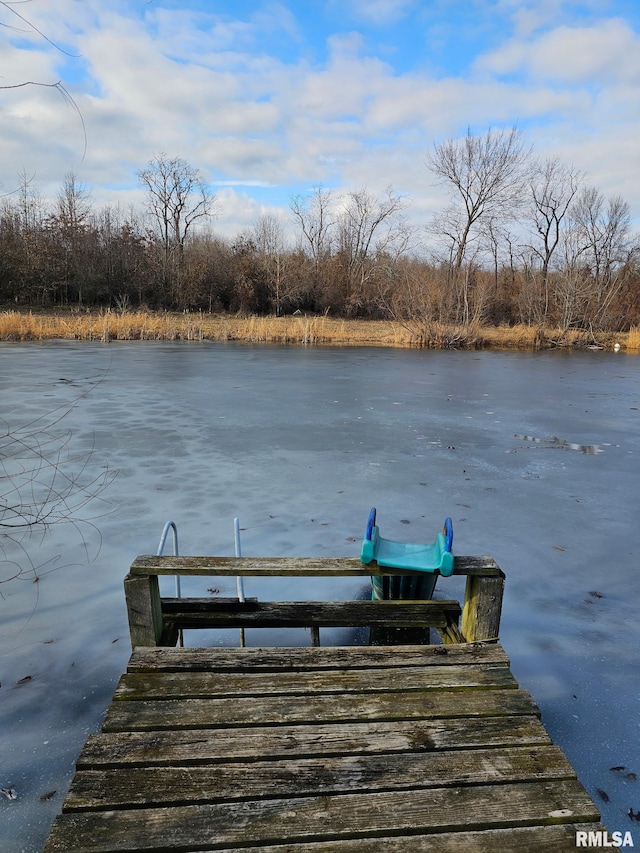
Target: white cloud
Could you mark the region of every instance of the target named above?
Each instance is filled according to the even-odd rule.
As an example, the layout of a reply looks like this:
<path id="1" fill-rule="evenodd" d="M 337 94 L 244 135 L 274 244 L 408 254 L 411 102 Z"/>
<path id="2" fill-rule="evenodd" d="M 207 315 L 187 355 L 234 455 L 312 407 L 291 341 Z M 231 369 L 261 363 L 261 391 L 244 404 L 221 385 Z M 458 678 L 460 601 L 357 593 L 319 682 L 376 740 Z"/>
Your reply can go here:
<path id="1" fill-rule="evenodd" d="M 480 59 L 477 64 L 478 69 L 500 75 L 523 73 L 532 79 L 572 84 L 597 83 L 613 80 L 638 79 L 640 75 L 640 37 L 623 21 L 615 19 L 604 21 L 597 26 L 583 27 L 561 26 L 529 40 L 513 39 Z"/>
<path id="2" fill-rule="evenodd" d="M 235 187 L 239 186 L 256 187 L 269 188 L 275 185 L 266 181 L 255 179 L 230 179 L 228 180 L 214 180 L 210 182 L 212 186 L 227 187 Z"/>
<path id="3" fill-rule="evenodd" d="M 238 192 L 231 188 L 223 188 L 217 194 L 220 216 L 213 222 L 213 229 L 217 234 L 232 239 L 243 231 L 250 231 L 260 216 L 269 213 L 277 214 L 280 209 L 259 202 L 246 193 Z"/>
<path id="4" fill-rule="evenodd" d="M 20 80 L 36 77 L 53 81 L 77 67 L 91 76 L 68 84 L 87 126 L 88 150 L 82 161 L 84 140 L 79 119 L 54 91 L 35 89 L 0 93 L 0 180 L 7 188 L 21 169 L 36 173 L 44 192 L 54 196 L 66 172 L 74 168 L 80 180 L 94 187 L 95 200 L 117 196 L 105 187 L 119 186 L 122 199 L 140 198 L 135 175 L 156 151 L 186 158 L 216 182 L 223 206 L 215 229 L 229 232 L 250 226 L 249 218 L 264 210 L 264 203 L 250 198 L 253 186 L 263 200 L 270 187 L 279 200 L 315 184 L 353 189 L 365 186 L 378 193 L 390 184 L 412 196 L 415 219 L 422 222 L 441 199 L 424 164 L 426 152 L 435 141 L 464 133 L 468 125 L 478 129 L 518 123 L 541 152 L 560 155 L 593 173 L 608 192 L 619 191 L 640 210 L 640 186 L 632 144 L 640 134 L 638 35 L 627 21 L 611 18 L 596 26 L 549 25 L 553 2 L 523 4 L 502 0 L 489 8 L 511 17 L 516 26 L 497 48 L 470 62 L 466 74 L 437 77 L 425 70 L 400 71 L 379 57 L 360 32 L 333 33 L 326 36 L 326 60 L 312 60 L 325 50 L 296 50 L 304 34 L 285 6 L 274 4 L 246 19 L 191 11 L 187 2 L 178 10 L 163 8 L 160 2 L 141 7 L 119 0 L 106 5 L 98 0 L 53 0 L 33 5 L 39 26 L 48 27 L 61 43 L 81 46 L 83 60 L 75 62 L 37 38 L 29 51 L 12 44 L 0 29 L 0 74 Z M 361 3 L 360 13 L 380 16 L 410 12 L 410 3 Z M 569 14 L 571 4 L 563 4 L 563 16 Z"/>
<path id="5" fill-rule="evenodd" d="M 509 20 L 518 39 L 532 36 L 535 31 L 548 30 L 580 20 L 600 19 L 605 15 L 607 7 L 613 6 L 611 0 L 560 0 L 490 0 L 479 0 L 479 4 L 485 11 L 487 20 Z"/>
<path id="6" fill-rule="evenodd" d="M 188 57 L 191 62 L 208 54 L 252 52 L 262 52 L 266 44 L 272 45 L 279 40 L 301 42 L 302 36 L 294 16 L 286 6 L 274 3 L 258 9 L 252 14 L 243 19 L 232 19 L 227 15 L 218 14 L 214 5 L 209 12 L 197 12 L 188 8 L 170 10 L 161 6 L 149 7 L 145 22 L 153 24 L 152 31 L 157 42 L 164 45 L 170 55 Z"/>
<path id="7" fill-rule="evenodd" d="M 364 20 L 369 21 L 378 26 L 382 26 L 396 21 L 404 17 L 407 12 L 418 5 L 417 0 L 351 0 L 351 2 L 345 4 L 343 0 L 342 7 L 351 5 L 353 13 Z"/>

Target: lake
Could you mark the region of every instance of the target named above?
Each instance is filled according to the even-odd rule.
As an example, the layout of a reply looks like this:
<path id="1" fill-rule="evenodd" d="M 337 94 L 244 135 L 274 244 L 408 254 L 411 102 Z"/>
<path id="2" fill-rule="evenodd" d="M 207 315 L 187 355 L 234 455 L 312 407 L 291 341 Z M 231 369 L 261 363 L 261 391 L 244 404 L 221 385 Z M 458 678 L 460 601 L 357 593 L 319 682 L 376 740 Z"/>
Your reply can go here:
<path id="1" fill-rule="evenodd" d="M 75 761 L 89 733 L 97 730 L 130 652 L 122 580 L 136 554 L 155 553 L 165 520 L 177 522 L 182 554 L 233 554 L 233 516 L 241 518 L 243 555 L 357 556 L 370 507 L 376 506 L 381 535 L 394 539 L 432 542 L 446 515 L 453 517 L 455 553 L 493 556 L 507 575 L 501 637 L 517 680 L 533 694 L 552 738 L 562 747 L 597 804 L 610 831 L 631 830 L 640 845 L 640 828 L 627 814 L 640 806 L 640 679 L 638 484 L 640 480 L 640 359 L 622 353 L 405 351 L 392 349 L 275 347 L 204 343 L 82 343 L 60 342 L 0 344 L 0 415 L 26 447 L 24 469 L 5 457 L 5 471 L 21 481 L 20 501 L 27 502 L 34 447 L 58 465 L 35 473 L 64 497 L 55 513 L 73 517 L 75 524 L 52 523 L 46 534 L 4 541 L 0 557 L 0 787 L 16 797 L 0 796 L 3 853 L 40 851 L 72 777 Z M 291 586 L 290 578 L 246 582 L 245 593 L 265 598 L 328 598 L 366 595 L 359 579 Z M 307 633 L 248 632 L 249 644 L 309 642 Z M 461 597 L 460 579 L 439 579 L 437 595 Z M 236 633 L 187 638 L 187 643 L 237 643 Z M 360 639 L 346 632 L 326 632 L 327 640 L 349 643 Z M 86 503 L 68 486 L 74 479 L 94 498 Z M 182 593 L 207 595 L 206 578 Z M 0 488 L 6 502 L 17 500 L 3 479 Z M 220 585 L 221 594 L 234 595 L 233 579 Z"/>

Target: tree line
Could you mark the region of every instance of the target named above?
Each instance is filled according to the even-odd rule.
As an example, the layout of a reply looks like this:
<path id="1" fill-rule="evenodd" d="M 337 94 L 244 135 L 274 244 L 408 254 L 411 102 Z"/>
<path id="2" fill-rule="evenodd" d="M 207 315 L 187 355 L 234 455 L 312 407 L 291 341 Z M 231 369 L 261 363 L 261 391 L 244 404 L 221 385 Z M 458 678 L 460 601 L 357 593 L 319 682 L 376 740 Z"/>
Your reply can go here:
<path id="1" fill-rule="evenodd" d="M 412 323 L 515 324 L 622 331 L 640 323 L 640 240 L 633 231 L 629 204 L 619 196 L 607 198 L 576 169 L 556 158 L 539 159 L 526 146 L 520 131 L 514 128 L 448 140 L 434 146 L 427 154 L 425 167 L 447 192 L 448 204 L 420 229 L 408 220 L 409 200 L 390 188 L 380 195 L 363 188 L 340 194 L 322 187 L 291 199 L 287 215 L 262 214 L 252 227 L 230 239 L 215 235 L 214 224 L 220 205 L 199 170 L 180 158 L 158 153 L 137 175 L 146 192 L 146 208 L 96 207 L 87 188 L 69 172 L 53 204 L 44 202 L 27 174 L 19 175 L 19 190 L 0 202 L 0 305 L 31 307 L 137 308 L 276 314 L 299 311 L 349 317 L 389 318 Z"/>

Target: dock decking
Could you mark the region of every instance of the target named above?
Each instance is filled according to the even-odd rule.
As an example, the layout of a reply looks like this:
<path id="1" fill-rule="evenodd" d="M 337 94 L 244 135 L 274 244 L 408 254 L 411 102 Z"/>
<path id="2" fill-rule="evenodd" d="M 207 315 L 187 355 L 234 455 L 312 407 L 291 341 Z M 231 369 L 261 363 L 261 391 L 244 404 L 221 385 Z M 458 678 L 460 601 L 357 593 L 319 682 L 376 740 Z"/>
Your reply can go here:
<path id="1" fill-rule="evenodd" d="M 122 676 L 100 733 L 91 735 L 77 762 L 77 773 L 45 848 L 45 853 L 103 853 L 119 851 L 249 851 L 253 853 L 416 853 L 421 850 L 442 853 L 547 853 L 576 849 L 576 831 L 603 831 L 597 810 L 560 749 L 552 744 L 530 695 L 518 687 L 503 649 L 495 642 L 451 642 L 451 609 L 426 607 L 420 621 L 412 601 L 409 625 L 439 623 L 445 645 L 282 648 L 182 648 L 135 645 L 126 673 Z M 177 606 L 157 604 L 156 635 L 175 635 Z M 182 613 L 187 623 L 200 611 L 191 602 Z M 233 619 L 223 602 L 224 624 L 238 622 L 237 601 Z M 138 589 L 129 599 L 130 608 L 141 603 Z M 310 614 L 324 624 L 336 614 Z"/>

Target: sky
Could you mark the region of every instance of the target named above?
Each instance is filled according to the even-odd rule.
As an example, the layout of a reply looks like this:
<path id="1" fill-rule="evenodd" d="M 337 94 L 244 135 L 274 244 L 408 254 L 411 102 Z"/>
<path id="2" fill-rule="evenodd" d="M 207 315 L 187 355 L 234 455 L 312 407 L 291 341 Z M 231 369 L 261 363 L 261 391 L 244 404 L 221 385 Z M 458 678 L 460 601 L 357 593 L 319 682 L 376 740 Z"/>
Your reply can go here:
<path id="1" fill-rule="evenodd" d="M 136 174 L 159 152 L 182 158 L 201 171 L 218 198 L 214 231 L 229 238 L 253 226 L 260 215 L 276 212 L 289 222 L 289 201 L 320 186 L 339 194 L 364 188 L 377 195 L 391 187 L 410 202 L 409 216 L 418 227 L 446 204 L 445 190 L 426 166 L 427 153 L 444 140 L 516 126 L 538 157 L 557 157 L 585 173 L 586 181 L 607 196 L 622 195 L 640 222 L 640 5 L 634 0 L 431 0 L 283 0 L 30 0 L 26 2 L 0 2 L 0 88 L 0 105 L 0 195 L 16 190 L 19 173 L 30 177 L 44 199 L 54 199 L 70 171 L 97 205 L 143 206 L 145 196 Z M 58 90 L 42 85 L 18 85 L 30 81 L 39 84 L 61 83 L 74 101 L 67 102 Z"/>

